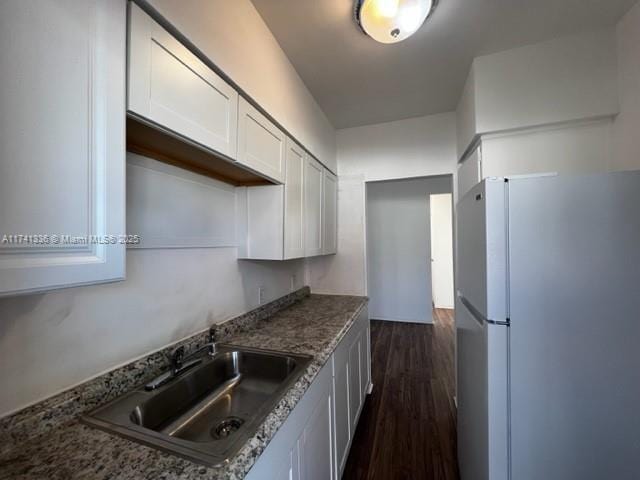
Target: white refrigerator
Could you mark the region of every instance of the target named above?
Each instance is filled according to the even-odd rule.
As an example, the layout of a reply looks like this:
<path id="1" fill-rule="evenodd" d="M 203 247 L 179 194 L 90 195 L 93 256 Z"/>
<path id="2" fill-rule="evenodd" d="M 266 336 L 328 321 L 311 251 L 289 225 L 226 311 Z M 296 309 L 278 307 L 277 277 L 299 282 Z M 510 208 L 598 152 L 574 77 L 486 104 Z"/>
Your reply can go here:
<path id="1" fill-rule="evenodd" d="M 462 480 L 640 480 L 640 172 L 622 172 L 613 174 L 491 178 L 475 186 L 457 205 L 458 265 L 456 311 L 458 387 L 458 455 Z"/>

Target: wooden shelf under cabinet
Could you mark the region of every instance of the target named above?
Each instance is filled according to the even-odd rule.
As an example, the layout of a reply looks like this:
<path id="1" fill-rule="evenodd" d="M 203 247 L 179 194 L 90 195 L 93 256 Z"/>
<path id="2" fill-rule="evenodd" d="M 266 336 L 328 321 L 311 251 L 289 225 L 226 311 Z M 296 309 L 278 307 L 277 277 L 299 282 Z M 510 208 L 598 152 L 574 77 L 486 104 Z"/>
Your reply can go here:
<path id="1" fill-rule="evenodd" d="M 269 185 L 273 183 L 236 163 L 219 155 L 214 152 L 183 139 L 171 133 L 150 125 L 133 116 L 128 115 L 126 125 L 126 138 L 128 151 L 201 174 L 236 186 L 246 186 Z"/>

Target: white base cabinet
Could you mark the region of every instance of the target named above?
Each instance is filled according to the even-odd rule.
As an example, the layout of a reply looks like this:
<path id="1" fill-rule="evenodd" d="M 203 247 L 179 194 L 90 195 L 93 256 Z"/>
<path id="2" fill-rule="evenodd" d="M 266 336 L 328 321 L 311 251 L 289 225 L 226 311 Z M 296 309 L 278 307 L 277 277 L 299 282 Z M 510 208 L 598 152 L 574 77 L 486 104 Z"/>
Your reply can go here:
<path id="1" fill-rule="evenodd" d="M 340 478 L 344 469 L 359 417 L 365 401 L 367 393 L 371 387 L 370 364 L 370 333 L 368 312 L 365 308 L 354 325 L 338 345 L 332 357 L 334 376 L 334 418 L 335 458 L 336 478 Z"/>
<path id="2" fill-rule="evenodd" d="M 299 445 L 299 453 L 301 472 L 301 479 L 308 480 L 328 480 L 334 478 L 333 426 L 333 394 L 332 383 L 328 382 L 324 387 L 319 401 L 305 427 Z"/>
<path id="3" fill-rule="evenodd" d="M 371 387 L 370 379 L 369 324 L 368 311 L 365 307 L 304 395 L 275 435 L 246 477 L 247 480 L 337 480 L 341 478 L 355 430 L 365 399 L 365 394 Z M 351 358 L 349 352 L 354 349 L 358 353 Z"/>

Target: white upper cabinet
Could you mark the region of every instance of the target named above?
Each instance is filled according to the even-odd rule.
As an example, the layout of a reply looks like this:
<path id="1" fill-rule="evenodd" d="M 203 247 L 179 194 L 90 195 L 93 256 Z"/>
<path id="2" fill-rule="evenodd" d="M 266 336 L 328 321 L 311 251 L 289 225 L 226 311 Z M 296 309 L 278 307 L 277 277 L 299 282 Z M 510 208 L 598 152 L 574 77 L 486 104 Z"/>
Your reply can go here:
<path id="1" fill-rule="evenodd" d="M 336 178 L 292 140 L 287 137 L 286 144 L 286 164 L 285 185 L 277 185 L 240 187 L 236 189 L 236 201 L 238 220 L 238 258 L 261 260 L 283 260 L 335 253 L 336 243 Z"/>
<path id="2" fill-rule="evenodd" d="M 322 210 L 323 242 L 323 254 L 335 254 L 337 251 L 337 177 L 325 169 L 323 173 L 323 206 Z"/>
<path id="3" fill-rule="evenodd" d="M 125 234 L 125 74 L 126 0 L 51 0 L 46 2 L 0 1 L 0 69 L 2 76 L 0 99 L 0 290 L 0 296 L 123 279 L 125 274 L 125 247 L 117 236 Z M 21 240 L 17 235 L 32 235 Z"/>
<path id="4" fill-rule="evenodd" d="M 283 132 L 248 102 L 243 98 L 239 98 L 238 145 L 237 158 L 238 162 L 249 167 L 257 172 L 267 176 L 279 183 L 285 183 L 285 164 L 286 138 Z"/>
<path id="5" fill-rule="evenodd" d="M 305 228 L 304 219 L 304 177 L 305 155 L 304 151 L 294 142 L 290 139 L 287 139 L 286 152 L 286 183 L 284 189 L 284 258 L 287 259 L 305 257 L 305 243 L 304 232 Z"/>
<path id="6" fill-rule="evenodd" d="M 129 74 L 128 109 L 135 114 L 189 139 L 234 159 L 237 153 L 238 93 L 227 83 L 136 5 L 130 2 L 129 51 Z"/>
<path id="7" fill-rule="evenodd" d="M 322 254 L 323 241 L 322 216 L 323 194 L 323 168 L 319 162 L 307 155 L 305 160 L 304 183 L 304 201 L 305 233 L 305 257 L 314 256 Z"/>

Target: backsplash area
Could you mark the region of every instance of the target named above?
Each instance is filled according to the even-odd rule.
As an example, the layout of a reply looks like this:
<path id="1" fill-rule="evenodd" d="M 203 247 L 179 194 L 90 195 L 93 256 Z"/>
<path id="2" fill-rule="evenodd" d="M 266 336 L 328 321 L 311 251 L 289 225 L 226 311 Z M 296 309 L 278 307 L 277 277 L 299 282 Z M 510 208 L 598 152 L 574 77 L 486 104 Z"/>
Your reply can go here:
<path id="1" fill-rule="evenodd" d="M 7 451 L 16 444 L 41 435 L 62 424 L 69 421 L 79 414 L 90 410 L 113 399 L 161 372 L 167 366 L 169 354 L 178 346 L 184 346 L 187 352 L 192 352 L 207 342 L 208 329 L 188 338 L 177 342 L 151 354 L 118 368 L 69 390 L 26 408 L 12 415 L 0 419 L 0 453 Z M 222 342 L 239 332 L 252 328 L 259 322 L 270 317 L 310 294 L 308 286 L 298 290 L 220 324 L 215 325 L 217 341 Z"/>

